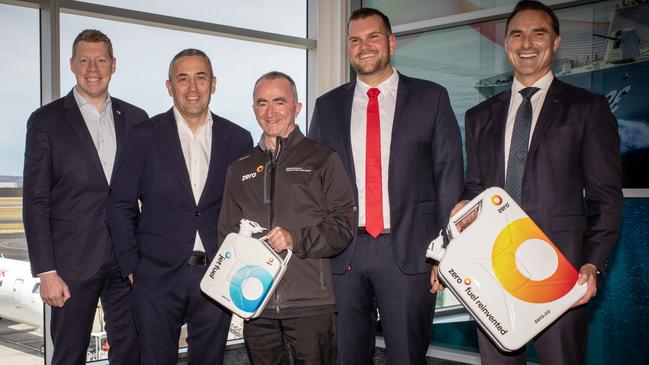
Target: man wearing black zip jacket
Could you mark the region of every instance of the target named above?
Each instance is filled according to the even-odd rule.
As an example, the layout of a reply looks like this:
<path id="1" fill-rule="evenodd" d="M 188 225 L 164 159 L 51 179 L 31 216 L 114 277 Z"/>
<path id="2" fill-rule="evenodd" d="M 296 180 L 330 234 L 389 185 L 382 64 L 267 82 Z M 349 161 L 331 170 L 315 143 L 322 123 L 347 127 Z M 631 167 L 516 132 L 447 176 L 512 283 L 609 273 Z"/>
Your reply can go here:
<path id="1" fill-rule="evenodd" d="M 228 172 L 219 222 L 219 239 L 221 243 L 228 233 L 238 231 L 238 223 L 243 217 L 270 229 L 267 235 L 269 244 L 278 253 L 291 249 L 293 254 L 285 274 L 260 317 L 244 323 L 244 338 L 252 364 L 289 364 L 288 346 L 295 363 L 302 364 L 336 364 L 335 315 L 335 304 L 329 258 L 342 252 L 351 241 L 357 212 L 351 184 L 338 155 L 332 149 L 304 137 L 294 121 L 301 108 L 293 81 L 287 74 L 271 72 L 264 75 L 256 82 L 253 95 L 253 108 L 258 122 L 264 133 L 257 147 L 231 164 Z"/>

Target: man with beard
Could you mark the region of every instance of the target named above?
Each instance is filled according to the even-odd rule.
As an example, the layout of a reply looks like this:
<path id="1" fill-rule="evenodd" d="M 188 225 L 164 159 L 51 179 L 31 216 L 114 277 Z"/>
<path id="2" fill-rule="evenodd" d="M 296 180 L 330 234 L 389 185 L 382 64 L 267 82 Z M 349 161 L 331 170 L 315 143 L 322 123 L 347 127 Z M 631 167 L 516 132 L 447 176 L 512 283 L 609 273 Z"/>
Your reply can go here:
<path id="1" fill-rule="evenodd" d="M 337 313 L 338 354 L 342 364 L 371 364 L 373 357 L 377 307 L 380 314 L 389 359 L 392 364 L 424 364 L 431 335 L 436 292 L 443 288 L 437 280 L 437 268 L 424 261 L 425 249 L 448 218 L 448 212 L 460 195 L 463 184 L 463 169 L 460 132 L 445 89 L 432 82 L 411 78 L 399 73 L 392 67 L 390 59 L 395 50 L 396 42 L 387 17 L 376 9 L 362 8 L 352 13 L 348 26 L 348 53 L 351 65 L 357 73 L 356 79 L 325 94 L 317 100 L 309 132 L 310 137 L 330 146 L 339 153 L 353 184 L 359 208 L 357 233 L 351 245 L 332 260 Z"/>

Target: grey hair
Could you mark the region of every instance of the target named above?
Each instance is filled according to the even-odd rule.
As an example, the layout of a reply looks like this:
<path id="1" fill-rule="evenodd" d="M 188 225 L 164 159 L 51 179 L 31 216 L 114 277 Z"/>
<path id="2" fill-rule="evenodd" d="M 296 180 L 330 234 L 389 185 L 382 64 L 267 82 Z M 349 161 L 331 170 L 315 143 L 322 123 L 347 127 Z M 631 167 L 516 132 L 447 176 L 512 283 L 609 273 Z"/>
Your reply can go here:
<path id="1" fill-rule="evenodd" d="M 209 68 L 210 78 L 214 76 L 211 62 L 209 58 L 206 53 L 197 49 L 189 48 L 181 51 L 176 54 L 172 59 L 169 66 L 168 75 L 168 79 L 172 81 L 172 74 L 173 68 L 178 59 L 183 58 L 181 57 L 198 56 L 203 57 L 207 62 Z"/>
<path id="2" fill-rule="evenodd" d="M 258 78 L 254 85 L 253 94 L 259 83 L 266 80 L 284 79 L 288 81 L 291 87 L 292 92 L 296 103 L 298 102 L 298 96 L 295 82 L 291 77 L 286 74 L 282 72 L 276 71 L 272 71 L 265 74 Z"/>

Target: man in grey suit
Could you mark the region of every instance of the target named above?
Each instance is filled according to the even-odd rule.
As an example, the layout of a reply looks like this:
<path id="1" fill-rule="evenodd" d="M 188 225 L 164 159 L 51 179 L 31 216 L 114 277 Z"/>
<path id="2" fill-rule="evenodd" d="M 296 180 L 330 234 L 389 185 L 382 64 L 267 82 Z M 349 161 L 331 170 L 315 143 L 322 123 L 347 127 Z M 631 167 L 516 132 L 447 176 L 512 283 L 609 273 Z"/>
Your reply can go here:
<path id="1" fill-rule="evenodd" d="M 559 21 L 550 8 L 537 1 L 519 1 L 507 21 L 505 49 L 515 75 L 511 89 L 493 97 L 466 112 L 467 179 L 462 201 L 454 208 L 453 213 L 486 188 L 493 186 L 504 187 L 579 271 L 579 284 L 588 286 L 587 292 L 571 309 L 533 341 L 542 364 L 579 364 L 583 362 L 587 335 L 587 309 L 585 305 L 596 293 L 600 274 L 605 268 L 607 259 L 617 240 L 620 227 L 622 202 L 619 142 L 616 119 L 611 113 L 606 98 L 561 82 L 554 77 L 550 69 L 553 55 L 560 46 Z M 501 353 L 480 329 L 478 334 L 482 364 L 525 364 L 525 348 L 511 353 Z"/>

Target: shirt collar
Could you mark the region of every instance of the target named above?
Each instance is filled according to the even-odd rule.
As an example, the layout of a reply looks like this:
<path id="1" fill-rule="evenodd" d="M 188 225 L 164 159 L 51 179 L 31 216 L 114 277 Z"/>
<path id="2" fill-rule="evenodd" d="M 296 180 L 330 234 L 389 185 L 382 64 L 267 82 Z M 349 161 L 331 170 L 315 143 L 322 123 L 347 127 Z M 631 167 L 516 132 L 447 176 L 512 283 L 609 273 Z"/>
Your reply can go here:
<path id="1" fill-rule="evenodd" d="M 543 77 L 538 80 L 531 86 L 539 88 L 541 92 L 547 92 L 554 78 L 552 71 L 548 71 Z M 511 89 L 513 95 L 518 95 L 520 91 L 526 87 L 514 77 Z M 537 94 L 541 94 L 538 91 Z"/>
<path id="2" fill-rule="evenodd" d="M 77 89 L 77 85 L 73 89 L 73 94 L 79 108 L 84 109 L 89 109 L 96 110 L 96 108 L 79 93 Z M 107 100 L 104 104 L 104 108 L 103 110 L 104 112 L 110 110 L 112 107 L 112 103 L 110 95 L 108 94 Z"/>
<path id="3" fill-rule="evenodd" d="M 186 121 L 182 116 L 178 109 L 174 105 L 173 110 L 178 130 L 181 131 L 187 131 L 193 134 L 189 125 Z M 208 108 L 208 112 L 206 118 L 205 123 L 199 127 L 198 131 L 202 130 L 203 127 L 207 126 L 211 131 L 213 124 L 212 113 Z"/>
<path id="4" fill-rule="evenodd" d="M 304 134 L 300 131 L 299 125 L 296 124 L 295 127 L 289 134 L 286 138 L 278 137 L 284 140 L 284 147 L 286 148 L 295 145 L 305 138 Z M 262 133 L 258 144 L 261 149 L 265 152 L 271 151 L 266 144 L 266 139 L 264 134 Z"/>
<path id="5" fill-rule="evenodd" d="M 393 67 L 393 71 L 392 75 L 378 85 L 377 87 L 381 92 L 383 94 L 387 92 L 394 91 L 397 89 L 399 79 L 399 75 L 396 69 Z M 361 80 L 357 77 L 357 81 L 356 86 L 365 96 L 371 87 L 371 86 L 367 84 Z"/>

